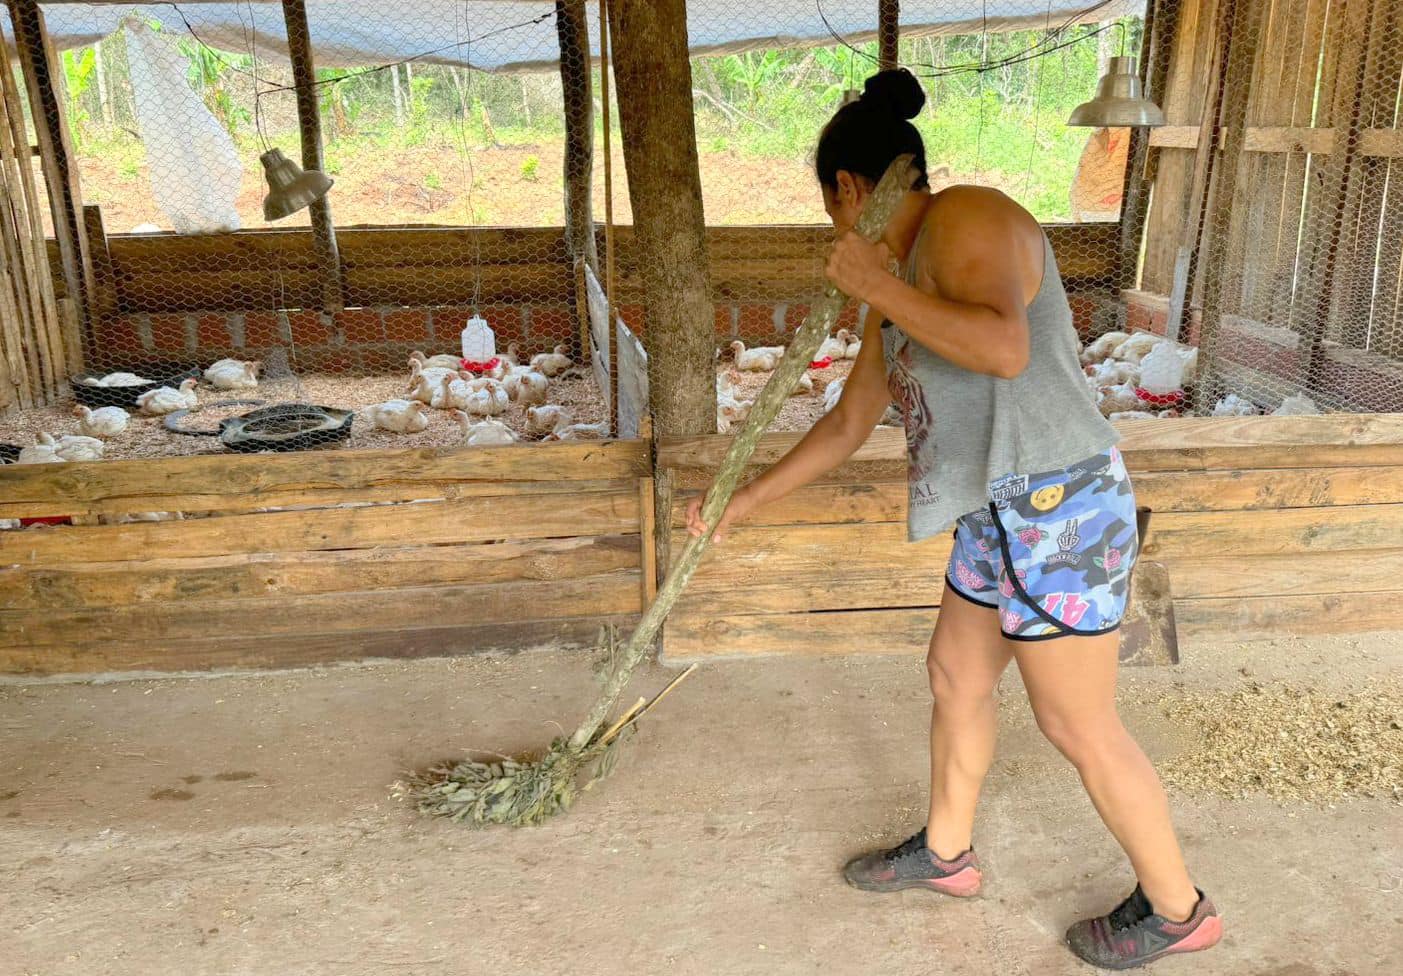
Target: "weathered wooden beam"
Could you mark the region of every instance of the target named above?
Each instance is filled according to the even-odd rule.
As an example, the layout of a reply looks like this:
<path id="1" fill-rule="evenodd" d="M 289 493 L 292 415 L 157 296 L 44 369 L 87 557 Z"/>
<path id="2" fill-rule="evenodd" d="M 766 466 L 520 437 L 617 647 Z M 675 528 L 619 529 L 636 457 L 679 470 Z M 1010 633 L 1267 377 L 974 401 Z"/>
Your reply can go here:
<path id="1" fill-rule="evenodd" d="M 283 10 L 296 99 L 302 150 L 302 167 L 324 171 L 324 163 L 313 54 L 311 47 L 305 0 L 283 0 Z M 309 210 L 314 243 L 322 276 L 322 308 L 331 314 L 344 308 L 342 272 L 334 225 L 328 200 L 323 197 L 310 203 Z"/>
<path id="2" fill-rule="evenodd" d="M 43 14 L 35 0 L 6 0 L 36 132 L 38 150 L 44 175 L 68 298 L 73 302 L 80 332 L 86 333 L 91 319 L 91 300 L 93 277 L 82 216 L 82 200 L 77 168 L 62 105 L 62 69 L 48 34 Z M 75 348 L 82 344 L 69 336 L 65 344 Z"/>
<path id="3" fill-rule="evenodd" d="M 1149 206 L 1150 188 L 1152 184 L 1148 163 L 1151 129 L 1132 128 L 1130 132 L 1120 217 L 1120 237 L 1117 265 L 1118 287 L 1133 288 L 1137 282 L 1137 267 Z M 1151 0 L 1145 12 L 1139 67 L 1145 97 L 1162 102 L 1161 91 L 1167 76 L 1170 53 L 1177 26 L 1180 0 Z"/>
<path id="4" fill-rule="evenodd" d="M 878 57 L 880 70 L 889 70 L 898 66 L 899 60 L 898 50 L 899 44 L 899 0 L 878 0 Z"/>
<path id="5" fill-rule="evenodd" d="M 572 260 L 583 259 L 599 274 L 592 210 L 593 107 L 590 51 L 585 0 L 556 0 L 556 24 L 560 55 L 560 71 L 563 93 L 565 129 L 564 176 L 566 245 Z"/>
<path id="6" fill-rule="evenodd" d="M 609 28 L 614 41 L 613 60 L 635 237 L 641 255 L 645 314 L 650 350 L 651 413 L 656 431 L 669 434 L 699 434 L 715 430 L 714 324 L 696 143 L 685 0 L 614 0 L 609 6 Z"/>

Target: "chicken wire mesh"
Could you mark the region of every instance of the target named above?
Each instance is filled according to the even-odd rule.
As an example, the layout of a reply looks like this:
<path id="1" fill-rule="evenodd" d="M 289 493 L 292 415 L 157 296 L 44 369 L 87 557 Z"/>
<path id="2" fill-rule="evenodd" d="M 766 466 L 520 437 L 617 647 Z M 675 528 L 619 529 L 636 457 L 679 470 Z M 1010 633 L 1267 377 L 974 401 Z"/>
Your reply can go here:
<path id="1" fill-rule="evenodd" d="M 816 134 L 844 96 L 879 66 L 881 10 L 898 10 L 897 60 L 921 79 L 928 102 L 919 119 L 934 188 L 962 181 L 1001 188 L 1046 224 L 1086 350 L 1089 386 L 1107 414 L 1401 409 L 1398 137 L 1400 13 L 1386 0 L 1075 2 L 1056 0 L 820 0 L 812 4 L 697 0 L 689 9 L 693 102 L 715 311 L 719 428 L 735 424 L 769 372 L 737 369 L 734 348 L 781 347 L 808 310 L 831 238 L 811 163 Z M 134 401 L 129 389 L 81 388 L 123 371 L 176 389 L 154 406 L 180 406 L 178 382 L 189 374 L 200 409 L 186 424 L 206 431 L 254 406 L 229 399 L 335 407 L 357 414 L 344 441 L 337 414 L 273 417 L 252 445 L 414 446 L 462 443 L 468 426 L 483 422 L 481 442 L 543 437 L 568 413 L 583 438 L 609 431 L 613 382 L 591 329 L 574 262 L 585 245 L 563 233 L 567 144 L 559 14 L 568 7 L 585 24 L 564 56 L 594 109 L 588 188 L 596 221 L 605 215 L 599 65 L 597 4 L 425 2 L 392 13 L 371 3 L 313 3 L 305 9 L 326 172 L 335 182 L 324 200 L 336 238 L 331 258 L 315 207 L 267 221 L 261 155 L 274 148 L 301 162 L 299 121 L 284 4 L 40 5 L 60 52 L 58 123 L 68 131 L 85 209 L 80 218 L 93 266 L 77 399 Z M 410 354 L 457 373 L 462 330 L 479 314 L 522 363 L 560 349 L 539 415 L 493 384 L 431 372 L 423 408 L 383 402 L 412 399 Z M 1170 124 L 1159 131 L 1068 128 L 1066 118 L 1119 53 L 1137 54 Z M 862 329 L 862 309 L 851 308 L 809 388 L 792 397 L 775 426 L 803 430 L 831 406 Z M 108 458 L 224 451 L 218 438 L 182 435 L 132 405 L 126 429 L 106 438 Z M 1173 339 L 1186 395 L 1152 403 L 1135 393 L 1153 337 Z M 28 445 L 38 432 L 77 433 L 70 401 L 0 416 L 0 441 Z M 615 105 L 611 157 L 614 221 L 631 222 Z M 648 343 L 635 283 L 618 291 L 616 312 Z M 57 301 L 79 305 L 58 275 Z M 440 408 L 444 402 L 472 408 L 467 418 Z"/>
<path id="2" fill-rule="evenodd" d="M 589 367 L 592 354 L 574 254 L 585 246 L 562 235 L 565 142 L 560 37 L 553 3 L 468 3 L 427 0 L 407 16 L 384 5 L 268 2 L 111 7 L 42 3 L 63 95 L 53 122 L 67 131 L 84 208 L 82 224 L 92 268 L 82 335 L 82 365 L 66 398 L 0 418 L 0 442 L 29 446 L 37 435 L 93 433 L 105 441 L 106 458 L 167 456 L 237 450 L 490 444 L 551 438 L 594 439 L 610 433 L 609 408 Z M 320 168 L 333 183 L 324 196 L 283 216 L 266 211 L 265 163 L 274 150 L 295 166 L 305 163 L 293 53 L 307 49 L 316 69 L 309 88 L 320 120 Z M 587 42 L 566 48 L 569 70 L 589 83 Z M 308 178 L 293 169 L 293 197 Z M 482 323 L 493 332 L 493 346 L 480 343 Z M 74 417 L 75 402 L 99 414 Z"/>

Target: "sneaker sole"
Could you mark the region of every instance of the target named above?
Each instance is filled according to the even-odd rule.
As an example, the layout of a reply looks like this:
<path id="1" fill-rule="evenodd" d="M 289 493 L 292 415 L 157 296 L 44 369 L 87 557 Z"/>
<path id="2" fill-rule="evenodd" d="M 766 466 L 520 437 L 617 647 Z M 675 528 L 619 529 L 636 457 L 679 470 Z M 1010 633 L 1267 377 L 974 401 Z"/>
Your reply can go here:
<path id="1" fill-rule="evenodd" d="M 1188 935 L 1183 939 L 1166 948 L 1139 960 L 1109 965 L 1091 960 L 1072 950 L 1076 956 L 1089 964 L 1105 970 L 1122 971 L 1138 968 L 1152 963 L 1167 956 L 1205 950 L 1214 946 L 1222 939 L 1222 917 L 1214 915 L 1207 918 Z"/>
<path id="2" fill-rule="evenodd" d="M 912 889 L 920 889 L 956 897 L 971 897 L 977 895 L 982 887 L 982 876 L 972 868 L 967 867 L 949 877 L 938 879 L 903 879 L 884 882 L 861 882 L 853 879 L 845 874 L 845 879 L 849 885 L 860 890 L 878 893 L 889 893 Z"/>

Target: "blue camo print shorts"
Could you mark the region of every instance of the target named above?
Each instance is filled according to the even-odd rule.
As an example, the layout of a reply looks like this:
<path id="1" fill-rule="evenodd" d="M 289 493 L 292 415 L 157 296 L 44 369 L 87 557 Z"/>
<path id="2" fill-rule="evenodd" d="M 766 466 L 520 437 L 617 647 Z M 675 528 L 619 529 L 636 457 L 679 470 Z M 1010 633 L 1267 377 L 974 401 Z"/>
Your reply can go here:
<path id="1" fill-rule="evenodd" d="M 998 609 L 1002 634 L 1014 640 L 1042 640 L 1068 635 L 1092 636 L 1118 628 L 1125 611 L 1131 572 L 1138 550 L 1135 498 L 1120 452 L 1113 446 L 1106 452 L 1056 472 L 1003 478 L 990 485 L 990 507 L 964 515 L 956 522 L 955 541 L 946 575 L 948 586 L 973 603 Z"/>

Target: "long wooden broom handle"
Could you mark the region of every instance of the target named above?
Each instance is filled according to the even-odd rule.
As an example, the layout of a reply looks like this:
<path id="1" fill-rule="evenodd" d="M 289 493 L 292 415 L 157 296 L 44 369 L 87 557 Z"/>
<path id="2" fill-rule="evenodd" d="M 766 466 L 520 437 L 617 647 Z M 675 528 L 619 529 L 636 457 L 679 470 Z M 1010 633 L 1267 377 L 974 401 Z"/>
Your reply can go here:
<path id="1" fill-rule="evenodd" d="M 712 538 L 715 526 L 734 493 L 758 441 L 796 386 L 849 299 L 830 282 L 790 343 L 780 363 L 752 405 L 748 418 L 735 436 L 708 493 L 700 515 L 708 528 L 701 536 L 691 538 L 617 658 L 617 664 L 590 713 L 571 737 L 570 744 L 577 751 L 588 745 L 616 704 L 620 694 L 699 564 Z M 916 177 L 912 156 L 906 153 L 894 159 L 865 204 L 855 230 L 870 241 L 878 240 Z"/>

